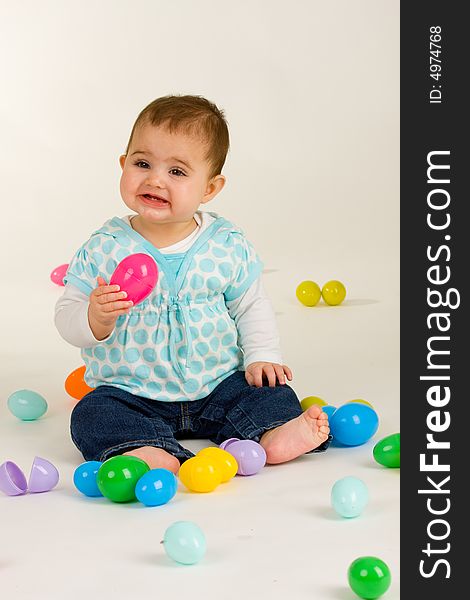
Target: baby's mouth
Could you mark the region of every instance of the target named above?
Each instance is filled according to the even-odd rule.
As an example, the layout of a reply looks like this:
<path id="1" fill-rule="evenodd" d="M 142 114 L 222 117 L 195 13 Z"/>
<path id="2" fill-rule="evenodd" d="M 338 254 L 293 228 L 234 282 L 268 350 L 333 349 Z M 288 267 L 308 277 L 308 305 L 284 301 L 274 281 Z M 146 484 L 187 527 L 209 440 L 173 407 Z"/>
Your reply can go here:
<path id="1" fill-rule="evenodd" d="M 166 205 L 170 203 L 166 200 L 160 197 L 149 194 L 145 194 L 141 196 L 141 197 L 149 203 L 161 206 Z"/>

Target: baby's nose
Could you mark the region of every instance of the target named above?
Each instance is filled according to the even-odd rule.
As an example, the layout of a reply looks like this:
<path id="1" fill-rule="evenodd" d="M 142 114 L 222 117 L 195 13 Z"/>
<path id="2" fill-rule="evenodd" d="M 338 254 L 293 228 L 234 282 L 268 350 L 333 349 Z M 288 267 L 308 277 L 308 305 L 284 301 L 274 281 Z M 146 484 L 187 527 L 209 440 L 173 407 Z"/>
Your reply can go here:
<path id="1" fill-rule="evenodd" d="M 146 184 L 153 187 L 164 187 L 164 178 L 163 174 L 155 171 L 150 173 L 149 173 L 146 179 Z"/>

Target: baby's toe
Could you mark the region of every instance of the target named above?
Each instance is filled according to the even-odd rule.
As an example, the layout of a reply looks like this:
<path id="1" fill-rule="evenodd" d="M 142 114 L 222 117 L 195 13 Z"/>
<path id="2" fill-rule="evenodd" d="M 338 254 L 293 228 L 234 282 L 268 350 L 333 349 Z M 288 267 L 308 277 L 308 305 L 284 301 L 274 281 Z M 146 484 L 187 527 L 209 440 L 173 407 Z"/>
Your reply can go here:
<path id="1" fill-rule="evenodd" d="M 322 410 L 320 406 L 314 404 L 307 408 L 305 412 L 304 413 L 305 416 L 314 419 L 319 419 L 322 413 Z"/>

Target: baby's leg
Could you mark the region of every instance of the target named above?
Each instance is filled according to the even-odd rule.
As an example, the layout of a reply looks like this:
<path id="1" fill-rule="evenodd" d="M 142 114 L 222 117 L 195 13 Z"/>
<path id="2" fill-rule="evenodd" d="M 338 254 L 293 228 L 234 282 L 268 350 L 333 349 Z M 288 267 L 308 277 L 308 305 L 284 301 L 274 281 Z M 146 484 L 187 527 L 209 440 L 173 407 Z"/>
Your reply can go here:
<path id="1" fill-rule="evenodd" d="M 273 464 L 289 461 L 303 454 L 314 450 L 321 452 L 326 449 L 329 438 L 328 416 L 317 406 L 310 407 L 304 414 L 294 390 L 287 385 L 255 387 L 247 383 L 243 372 L 239 371 L 223 381 L 210 395 L 207 409 L 207 413 L 213 413 L 219 424 L 217 434 L 211 438 L 217 445 L 231 437 L 258 441 L 266 451 L 268 463 Z M 211 414 L 203 414 L 207 421 Z"/>
<path id="2" fill-rule="evenodd" d="M 194 455 L 180 445 L 175 438 L 171 424 L 174 420 L 175 411 L 180 410 L 176 403 L 165 403 L 152 401 L 131 394 L 113 386 L 99 386 L 76 404 L 71 416 L 71 427 L 72 439 L 86 460 L 104 461 L 111 457 L 122 454 L 133 455 L 143 459 L 152 468 L 166 468 L 176 473 L 181 462 Z"/>
<path id="3" fill-rule="evenodd" d="M 326 413 L 323 413 L 319 406 L 313 405 L 299 416 L 278 427 L 272 429 L 266 432 L 261 436 L 260 443 L 266 451 L 267 459 L 267 463 L 272 464 L 287 462 L 318 447 L 328 439 L 330 430 L 328 424 L 328 419 Z"/>

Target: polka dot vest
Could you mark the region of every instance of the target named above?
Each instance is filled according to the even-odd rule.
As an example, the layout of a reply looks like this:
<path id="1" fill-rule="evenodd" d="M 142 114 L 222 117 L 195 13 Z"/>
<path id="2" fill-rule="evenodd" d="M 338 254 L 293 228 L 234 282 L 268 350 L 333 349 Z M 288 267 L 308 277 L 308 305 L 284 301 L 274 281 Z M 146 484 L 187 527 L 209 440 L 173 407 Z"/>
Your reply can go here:
<path id="1" fill-rule="evenodd" d="M 225 219 L 210 212 L 215 219 L 198 238 L 186 254 L 177 274 L 164 255 L 123 220 L 115 217 L 108 221 L 81 246 L 71 261 L 64 280 L 89 295 L 97 286 L 96 277 L 101 276 L 108 282 L 118 263 L 131 254 L 142 252 L 154 257 L 159 269 L 158 283 L 149 297 L 117 319 L 115 330 L 109 338 L 93 347 L 82 349 L 82 357 L 86 366 L 85 381 L 89 386 L 112 385 L 134 394 L 161 401 L 183 401 L 204 398 L 224 379 L 240 368 L 243 364 L 242 353 L 237 344 L 237 332 L 235 324 L 228 311 L 225 301 L 235 299 L 248 289 L 261 273 L 263 265 L 252 246 L 246 239 L 241 230 Z"/>

